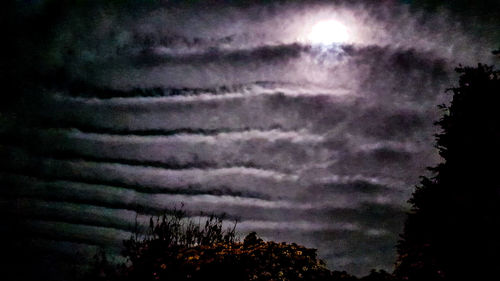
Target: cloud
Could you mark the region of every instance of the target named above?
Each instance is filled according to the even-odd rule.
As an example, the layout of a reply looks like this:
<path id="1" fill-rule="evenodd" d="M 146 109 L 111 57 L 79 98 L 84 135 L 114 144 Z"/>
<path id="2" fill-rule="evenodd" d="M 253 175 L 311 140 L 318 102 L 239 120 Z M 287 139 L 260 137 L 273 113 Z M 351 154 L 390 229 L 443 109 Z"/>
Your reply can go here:
<path id="1" fill-rule="evenodd" d="M 63 129 L 35 130 L 27 130 L 23 135 L 21 131 L 4 135 L 4 142 L 25 147 L 39 155 L 54 157 L 61 159 L 78 159 L 97 162 L 114 162 L 125 164 L 159 167 L 170 169 L 193 168 L 225 168 L 237 166 L 279 170 L 285 172 L 292 172 L 300 168 L 302 164 L 320 160 L 324 157 L 325 149 L 321 147 L 324 137 L 320 135 L 311 134 L 304 131 L 283 131 L 276 129 L 267 131 L 249 130 L 230 132 L 221 132 L 209 135 L 196 133 L 182 133 L 168 136 L 152 135 L 147 136 L 85 133 L 75 129 L 71 130 Z M 59 146 L 51 146 L 56 142 Z M 294 154 L 289 153 L 294 150 Z"/>
<path id="2" fill-rule="evenodd" d="M 467 25 L 447 10 L 425 13 L 395 2 L 345 1 L 298 1 L 205 7 L 181 3 L 127 7 L 116 4 L 60 8 L 60 16 L 45 12 L 43 1 L 31 11 L 52 19 L 39 27 L 40 35 L 30 31 L 29 21 L 22 21 L 26 27 L 17 32 L 16 42 L 28 42 L 15 49 L 20 60 L 11 60 L 10 65 L 20 76 L 13 82 L 22 86 L 38 74 L 47 87 L 22 97 L 23 102 L 0 115 L 1 157 L 2 208 L 11 209 L 18 203 L 24 216 L 22 223 L 37 239 L 74 241 L 68 244 L 45 242 L 48 248 L 66 249 L 76 243 L 115 245 L 128 234 L 127 225 L 136 212 L 145 217 L 184 201 L 191 216 L 203 211 L 227 214 L 242 221 L 241 230 L 259 229 L 259 233 L 268 239 L 292 241 L 318 248 L 332 269 L 364 274 L 372 267 L 391 268 L 395 252 L 394 247 L 404 219 L 405 203 L 420 175 L 440 160 L 433 145 L 434 122 L 441 115 L 435 105 L 449 101 L 443 91 L 455 77 L 452 69 L 459 63 L 493 62 L 496 58 L 489 53 L 494 47 L 496 32 L 484 32 L 492 25 Z M 310 45 L 304 38 L 315 23 L 333 17 L 347 26 L 351 41 L 332 47 Z"/>

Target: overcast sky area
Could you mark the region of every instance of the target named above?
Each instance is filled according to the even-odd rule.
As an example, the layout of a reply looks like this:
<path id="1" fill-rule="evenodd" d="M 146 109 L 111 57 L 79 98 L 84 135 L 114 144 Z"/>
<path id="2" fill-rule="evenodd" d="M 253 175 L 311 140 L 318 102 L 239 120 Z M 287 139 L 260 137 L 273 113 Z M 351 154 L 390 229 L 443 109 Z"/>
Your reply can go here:
<path id="1" fill-rule="evenodd" d="M 243 235 L 254 230 L 266 240 L 294 242 L 316 249 L 331 270 L 346 270 L 361 277 L 372 268 L 393 270 L 396 244 L 404 222 L 408 200 L 421 175 L 429 175 L 425 168 L 441 161 L 433 145 L 436 129 L 432 124 L 442 115 L 437 106 L 450 100 L 444 90 L 456 84 L 454 69 L 457 65 L 498 64 L 498 57 L 490 52 L 500 47 L 498 22 L 483 15 L 481 9 L 459 12 L 443 7 L 424 9 L 426 1 L 260 1 L 243 5 L 237 0 L 225 5 L 218 1 L 143 1 L 142 5 L 118 1 L 113 5 L 97 5 L 89 10 L 67 4 L 45 34 L 22 34 L 22 38 L 41 37 L 40 45 L 21 44 L 23 52 L 37 53 L 34 65 L 19 57 L 18 69 L 33 68 L 46 74 L 55 69 L 64 83 L 84 83 L 104 90 L 67 89 L 63 86 L 42 88 L 22 100 L 15 110 L 5 110 L 0 116 L 0 172 L 2 213 L 12 217 L 38 247 L 56 256 L 67 256 L 76 250 L 88 254 L 99 244 L 117 254 L 122 241 L 130 236 L 136 216 L 141 221 L 162 210 L 183 204 L 190 215 L 198 216 L 200 211 L 227 215 L 228 220 L 238 219 L 238 231 Z M 342 27 L 343 37 L 333 38 L 333 43 L 310 39 L 316 24 L 333 20 Z M 27 1 L 21 7 L 22 14 L 51 14 L 45 7 L 50 1 Z"/>

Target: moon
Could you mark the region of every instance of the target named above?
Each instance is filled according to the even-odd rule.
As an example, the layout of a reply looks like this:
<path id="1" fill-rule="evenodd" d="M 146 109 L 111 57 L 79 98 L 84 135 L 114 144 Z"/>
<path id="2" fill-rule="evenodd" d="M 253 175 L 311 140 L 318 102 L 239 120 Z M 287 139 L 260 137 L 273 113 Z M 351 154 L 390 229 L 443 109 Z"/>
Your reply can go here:
<path id="1" fill-rule="evenodd" d="M 326 20 L 317 23 L 313 26 L 308 36 L 308 39 L 311 44 L 320 45 L 329 45 L 342 43 L 346 42 L 349 38 L 347 27 L 341 23 L 335 20 Z"/>

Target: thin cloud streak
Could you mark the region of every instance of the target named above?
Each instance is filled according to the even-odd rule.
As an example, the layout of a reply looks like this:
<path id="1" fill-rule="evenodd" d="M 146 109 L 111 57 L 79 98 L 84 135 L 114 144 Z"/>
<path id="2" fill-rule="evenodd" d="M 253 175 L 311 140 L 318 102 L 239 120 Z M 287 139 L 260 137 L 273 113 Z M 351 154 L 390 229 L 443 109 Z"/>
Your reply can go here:
<path id="1" fill-rule="evenodd" d="M 114 186 L 92 184 L 61 180 L 44 181 L 40 178 L 11 174 L 3 174 L 2 182 L 14 187 L 2 192 L 18 196 L 40 196 L 50 198 L 62 198 L 66 200 L 83 200 L 87 202 L 97 202 L 121 208 L 128 206 L 134 210 L 148 209 L 160 211 L 175 206 L 181 202 L 186 203 L 187 210 L 203 210 L 209 213 L 217 209 L 216 213 L 223 213 L 226 207 L 234 207 L 274 209 L 286 208 L 284 209 L 309 211 L 342 208 L 355 209 L 366 203 L 372 203 L 399 207 L 399 200 L 388 201 L 381 199 L 388 195 L 379 197 L 369 194 L 357 193 L 354 201 L 349 194 L 338 192 L 333 195 L 336 200 L 325 199 L 314 203 L 308 202 L 302 203 L 284 200 L 269 200 L 221 195 L 186 195 L 145 193 L 131 189 Z M 230 213 L 237 217 L 238 212 L 237 208 Z M 200 204 L 204 205 L 205 209 L 201 208 Z M 57 189 L 57 193 L 52 192 Z"/>
<path id="2" fill-rule="evenodd" d="M 325 140 L 323 136 L 302 131 L 283 131 L 275 129 L 269 131 L 251 130 L 236 132 L 220 132 L 213 135 L 207 135 L 195 133 L 182 133 L 169 136 L 153 135 L 142 136 L 136 135 L 122 135 L 99 133 L 87 133 L 74 129 L 26 129 L 14 130 L 10 132 L 3 132 L 2 143 L 24 148 L 40 156 L 46 156 L 63 160 L 83 160 L 93 162 L 114 162 L 124 164 L 159 167 L 170 169 L 203 168 L 225 168 L 237 166 L 252 168 L 268 169 L 286 172 L 292 172 L 306 163 L 317 161 L 322 158 L 325 152 L 322 142 Z M 292 158 L 288 151 L 295 151 L 297 155 Z M 269 155 L 271 152 L 280 150 L 283 152 Z M 288 163 L 285 168 L 282 163 Z M 59 146 L 52 146 L 56 142 Z"/>

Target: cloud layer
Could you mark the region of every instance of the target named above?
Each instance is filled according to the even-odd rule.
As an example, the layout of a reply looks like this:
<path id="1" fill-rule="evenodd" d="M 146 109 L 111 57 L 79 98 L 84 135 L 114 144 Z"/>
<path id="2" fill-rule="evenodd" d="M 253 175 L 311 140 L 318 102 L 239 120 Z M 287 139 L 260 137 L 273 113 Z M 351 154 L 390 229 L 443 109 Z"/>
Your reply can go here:
<path id="1" fill-rule="evenodd" d="M 39 247 L 55 251 L 65 256 L 72 247 L 91 249 L 96 245 L 109 246 L 115 252 L 133 229 L 134 220 L 146 221 L 149 216 L 184 202 L 189 215 L 198 216 L 200 211 L 226 214 L 231 219 L 238 219 L 241 233 L 255 230 L 265 238 L 280 241 L 291 241 L 317 248 L 331 269 L 349 271 L 360 276 L 372 268 L 392 269 L 397 238 L 402 227 L 407 198 L 427 167 L 440 161 L 433 146 L 434 122 L 441 115 L 436 106 L 449 100 L 443 92 L 454 79 L 453 68 L 459 63 L 493 62 L 494 36 L 477 38 L 451 14 L 444 11 L 428 14 L 412 11 L 405 5 L 386 0 L 382 5 L 349 0 L 327 5 L 319 1 L 245 6 L 203 6 L 165 5 L 137 10 L 100 7 L 90 10 L 92 17 L 84 17 L 81 9 L 72 9 L 57 23 L 42 52 L 47 66 L 63 68 L 67 81 L 83 81 L 92 87 L 48 88 L 39 91 L 34 102 L 24 102 L 21 110 L 0 115 L 0 155 L 1 209 L 21 219 L 18 226 L 38 240 Z M 303 40 L 314 23 L 331 17 L 345 24 L 350 33 L 350 41 L 334 46 L 312 45 Z"/>

